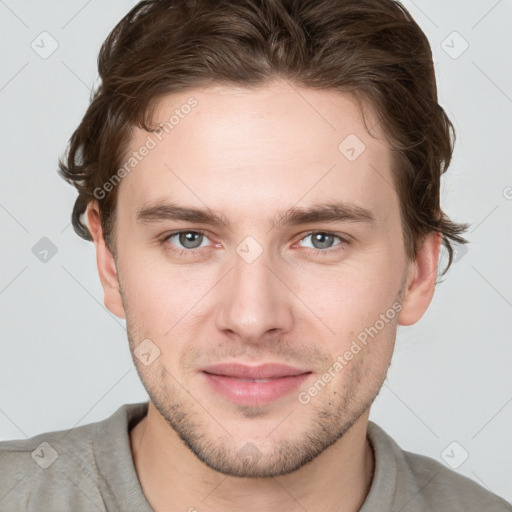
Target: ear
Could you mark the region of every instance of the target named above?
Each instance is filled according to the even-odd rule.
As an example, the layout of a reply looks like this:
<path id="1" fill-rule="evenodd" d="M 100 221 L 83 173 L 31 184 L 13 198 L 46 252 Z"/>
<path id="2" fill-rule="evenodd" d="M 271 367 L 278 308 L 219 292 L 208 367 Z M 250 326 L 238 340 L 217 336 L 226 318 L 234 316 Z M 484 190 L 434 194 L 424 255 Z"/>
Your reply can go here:
<path id="1" fill-rule="evenodd" d="M 104 303 L 107 309 L 115 315 L 121 318 L 125 318 L 125 314 L 119 289 L 120 287 L 117 272 L 116 263 L 113 254 L 107 246 L 104 237 L 100 219 L 100 215 L 97 203 L 93 201 L 89 203 L 87 210 L 87 219 L 89 230 L 93 238 L 96 251 L 96 257 L 98 270 L 100 279 L 104 293 Z"/>
<path id="2" fill-rule="evenodd" d="M 425 237 L 424 241 L 418 249 L 416 257 L 414 261 L 409 263 L 407 282 L 404 292 L 404 297 L 402 301 L 402 309 L 398 318 L 398 324 L 405 326 L 411 325 L 419 321 L 427 309 L 432 299 L 435 289 L 436 284 L 439 253 L 442 240 L 441 234 L 437 233 L 431 233 Z"/>

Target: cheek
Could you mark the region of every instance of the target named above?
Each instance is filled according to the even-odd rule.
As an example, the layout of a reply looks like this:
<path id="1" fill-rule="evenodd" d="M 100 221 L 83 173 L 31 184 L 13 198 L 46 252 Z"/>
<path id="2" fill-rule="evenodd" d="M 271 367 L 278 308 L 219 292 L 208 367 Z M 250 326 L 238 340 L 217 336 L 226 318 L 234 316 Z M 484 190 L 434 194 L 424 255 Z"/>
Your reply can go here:
<path id="1" fill-rule="evenodd" d="M 139 334 L 154 338 L 162 344 L 179 336 L 180 332 L 189 328 L 201 311 L 201 301 L 208 293 L 219 278 L 219 269 L 215 270 L 214 266 L 205 267 L 189 265 L 178 265 L 166 259 L 164 251 L 139 249 L 135 247 L 126 247 L 119 260 L 124 295 L 129 307 L 127 314 Z"/>
<path id="2" fill-rule="evenodd" d="M 319 346 L 321 343 L 331 362 L 338 361 L 343 365 L 343 376 L 340 381 L 355 379 L 364 374 L 373 382 L 377 375 L 367 375 L 370 367 L 378 375 L 385 372 L 392 354 L 396 335 L 396 326 L 400 305 L 396 300 L 401 284 L 399 271 L 390 270 L 389 264 L 353 266 L 343 272 L 331 272 L 329 276 L 315 276 L 301 281 L 303 285 L 298 295 L 307 298 L 307 304 L 329 329 L 317 322 L 318 328 L 309 323 L 312 328 L 325 334 L 316 338 Z"/>
<path id="3" fill-rule="evenodd" d="M 303 298 L 304 302 L 338 334 L 352 328 L 363 327 L 374 322 L 393 305 L 399 291 L 401 282 L 402 270 L 400 259 L 392 257 L 391 252 L 384 249 L 380 251 L 356 257 L 335 267 L 327 269 L 319 267 L 309 267 L 293 277 L 294 289 L 299 297 Z"/>

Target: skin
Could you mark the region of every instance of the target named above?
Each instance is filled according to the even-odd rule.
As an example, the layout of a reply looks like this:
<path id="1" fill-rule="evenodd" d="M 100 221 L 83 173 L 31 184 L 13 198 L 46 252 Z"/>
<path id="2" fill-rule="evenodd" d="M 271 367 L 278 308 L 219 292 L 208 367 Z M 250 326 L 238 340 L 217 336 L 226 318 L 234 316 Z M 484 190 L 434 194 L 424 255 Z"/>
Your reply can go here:
<path id="1" fill-rule="evenodd" d="M 154 119 L 162 122 L 193 95 L 199 104 L 119 183 L 115 233 L 116 258 L 105 244 L 96 202 L 90 203 L 86 217 L 94 240 L 106 308 L 127 321 L 129 344 L 136 367 L 150 398 L 148 414 L 130 433 L 134 463 L 145 495 L 154 510 L 260 510 L 357 511 L 362 505 L 371 485 L 375 461 L 366 434 L 370 406 L 383 384 L 391 359 L 398 325 L 412 325 L 422 317 L 433 297 L 441 237 L 435 233 L 425 238 L 414 261 L 406 259 L 398 197 L 392 185 L 391 151 L 366 104 L 367 132 L 358 103 L 349 95 L 334 91 L 303 89 L 278 80 L 257 89 L 214 86 L 167 96 L 160 101 Z M 285 363 L 313 372 L 301 388 L 267 405 L 238 406 L 208 387 L 201 371 L 206 365 L 235 361 L 251 365 L 267 362 Z M 293 206 L 306 207 L 328 201 L 344 201 L 372 211 L 376 222 L 325 221 L 291 226 L 271 221 L 277 213 Z M 136 220 L 138 210 L 162 200 L 221 212 L 231 223 L 230 228 L 175 220 L 143 223 Z M 365 329 L 371 326 L 398 301 L 402 310 L 307 404 L 300 404 L 296 393 L 309 389 Z M 337 148 L 348 134 L 356 134 L 367 148 L 355 161 L 349 161 Z M 159 356 L 146 367 L 133 352 L 146 337 L 160 350 Z M 250 235 L 263 250 L 257 259 L 249 264 L 236 249 Z M 207 233 L 188 246 L 177 236 L 162 242 L 162 237 L 178 230 Z M 143 145 L 148 133 L 136 128 L 131 137 L 130 152 Z M 314 233 L 336 234 L 323 245 L 315 244 Z M 243 457 L 249 445 L 259 455 L 256 465 Z M 185 251 L 199 248 L 192 257 L 173 253 L 172 249 Z M 342 244 L 337 235 L 351 242 Z"/>

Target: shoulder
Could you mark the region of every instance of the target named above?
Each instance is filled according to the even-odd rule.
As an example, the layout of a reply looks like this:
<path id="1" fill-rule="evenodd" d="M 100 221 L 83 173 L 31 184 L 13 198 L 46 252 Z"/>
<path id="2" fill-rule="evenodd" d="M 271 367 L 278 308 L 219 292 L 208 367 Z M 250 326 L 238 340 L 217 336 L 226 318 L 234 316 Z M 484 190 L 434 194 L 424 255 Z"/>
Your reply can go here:
<path id="1" fill-rule="evenodd" d="M 512 511 L 512 506 L 502 498 L 491 492 L 476 482 L 446 467 L 439 462 L 429 457 L 409 452 L 403 451 L 404 468 L 410 473 L 423 500 L 434 510 L 463 510 L 468 511 L 475 510 L 491 512 L 499 512 Z"/>
<path id="2" fill-rule="evenodd" d="M 96 481 L 95 462 L 91 439 L 96 427 L 94 423 L 71 429 L 43 433 L 27 439 L 21 439 L 0 442 L 0 509 L 5 510 L 36 510 L 37 504 L 46 503 L 57 508 L 61 503 L 63 511 L 65 503 L 77 503 L 77 510 L 87 510 L 95 505 L 103 511 L 101 496 L 95 495 Z M 82 489 L 88 494 L 85 498 Z"/>
<path id="3" fill-rule="evenodd" d="M 54 512 L 69 510 L 82 511 L 89 510 L 102 511 L 106 510 L 104 499 L 105 484 L 97 463 L 105 449 L 116 436 L 127 439 L 127 422 L 134 411 L 140 412 L 144 409 L 144 404 L 129 404 L 121 407 L 111 416 L 104 420 L 64 430 L 42 433 L 27 439 L 19 439 L 0 442 L 0 511 L 40 511 L 42 502 Z"/>
<path id="4" fill-rule="evenodd" d="M 403 450 L 398 445 L 384 430 L 374 423 L 370 422 L 368 426 L 368 436 L 376 453 L 376 468 L 382 472 L 385 468 L 391 472 L 395 481 L 394 488 L 394 505 L 403 510 L 426 511 L 434 510 L 438 512 L 463 510 L 467 512 L 472 511 L 501 512 L 512 511 L 512 506 L 503 499 L 472 480 L 450 469 L 435 459 Z"/>

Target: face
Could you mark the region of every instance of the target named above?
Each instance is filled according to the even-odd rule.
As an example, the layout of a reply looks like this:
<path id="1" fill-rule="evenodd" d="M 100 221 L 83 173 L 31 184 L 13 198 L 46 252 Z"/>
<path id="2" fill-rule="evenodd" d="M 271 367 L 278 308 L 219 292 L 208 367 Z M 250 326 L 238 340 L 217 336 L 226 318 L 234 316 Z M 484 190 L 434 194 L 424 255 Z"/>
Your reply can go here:
<path id="1" fill-rule="evenodd" d="M 201 461 L 217 471 L 234 476 L 257 477 L 283 475 L 301 467 L 339 439 L 369 407 L 380 390 L 390 362 L 410 264 L 405 257 L 398 198 L 392 185 L 391 152 L 375 124 L 368 134 L 357 101 L 339 92 L 292 88 L 283 81 L 252 90 L 219 86 L 166 96 L 155 111 L 154 121 L 163 123 L 175 114 L 172 124 L 152 134 L 135 129 L 129 152 L 146 153 L 119 183 L 116 222 L 116 267 L 120 290 L 105 297 L 108 308 L 126 318 L 131 351 L 137 370 L 155 408 Z M 367 126 L 372 125 L 372 111 L 366 108 Z M 212 215 L 194 213 L 183 209 L 207 211 Z"/>

